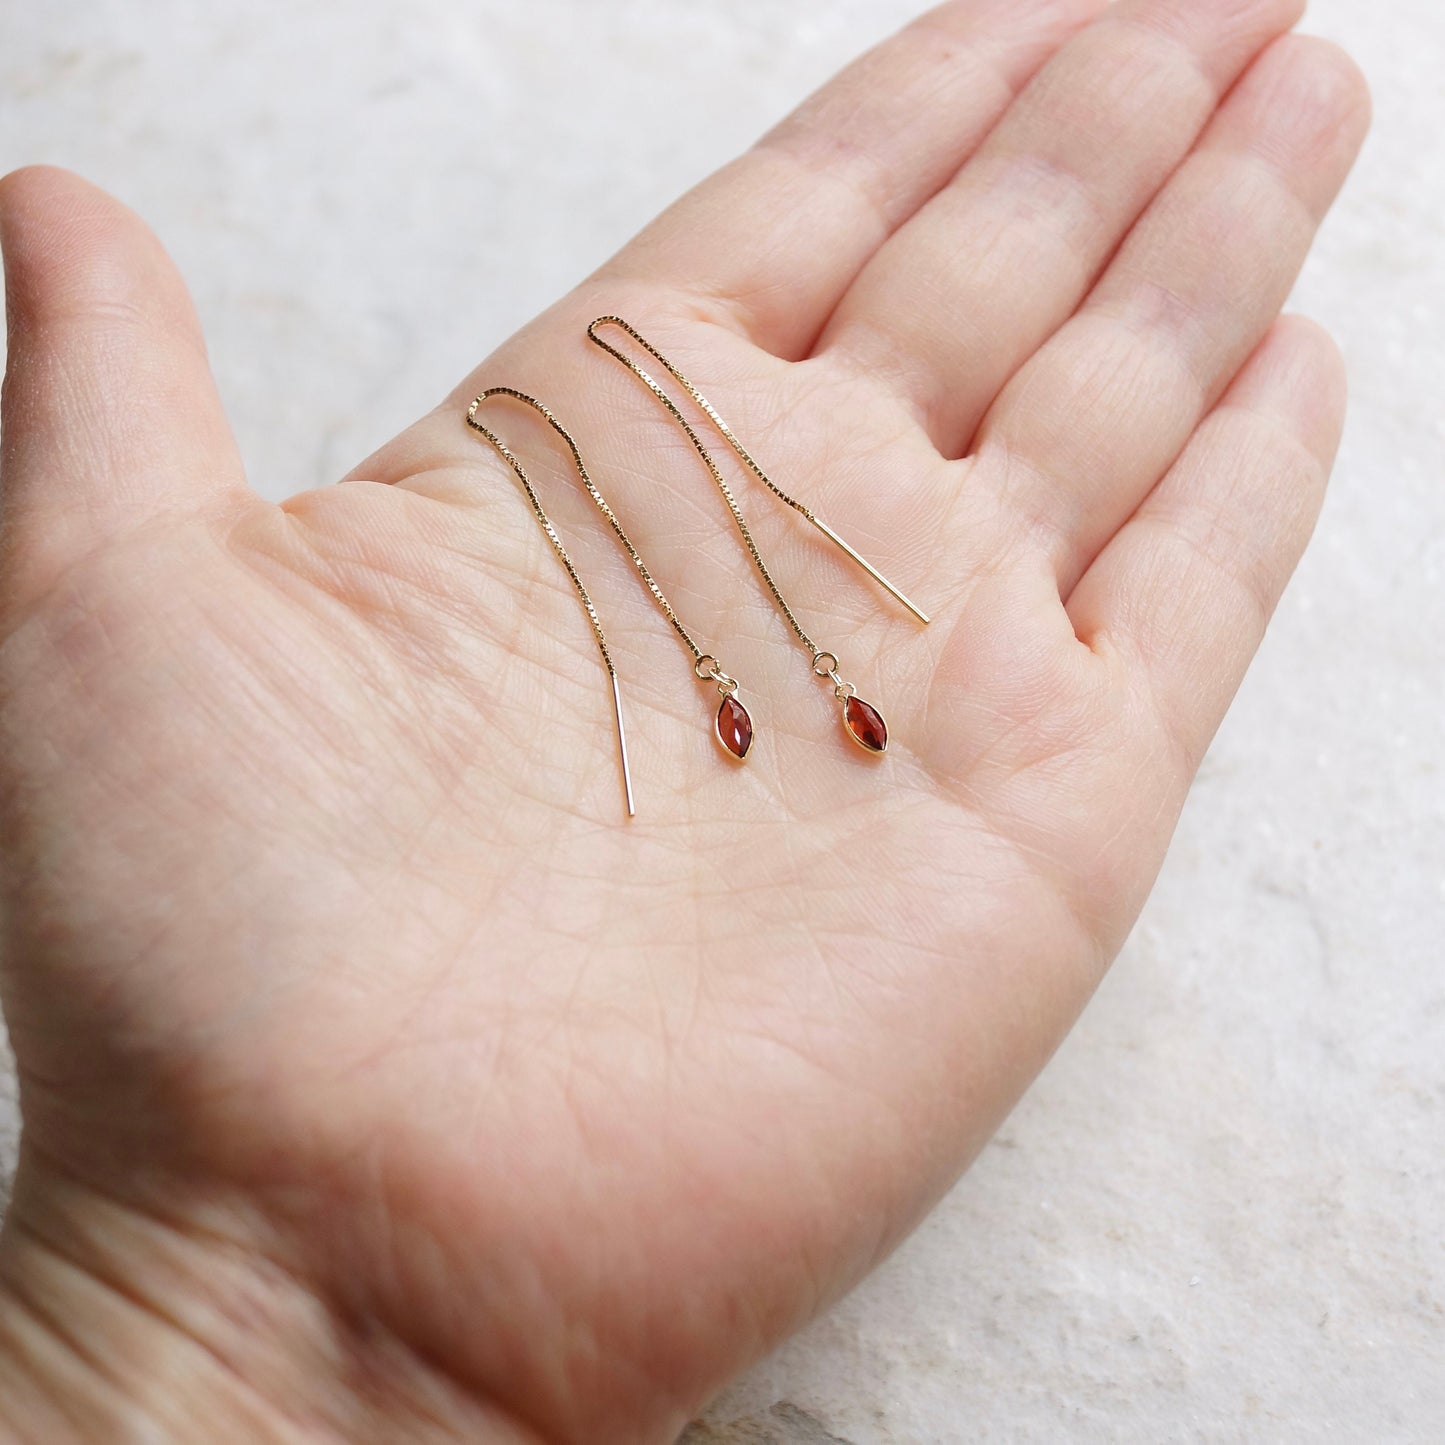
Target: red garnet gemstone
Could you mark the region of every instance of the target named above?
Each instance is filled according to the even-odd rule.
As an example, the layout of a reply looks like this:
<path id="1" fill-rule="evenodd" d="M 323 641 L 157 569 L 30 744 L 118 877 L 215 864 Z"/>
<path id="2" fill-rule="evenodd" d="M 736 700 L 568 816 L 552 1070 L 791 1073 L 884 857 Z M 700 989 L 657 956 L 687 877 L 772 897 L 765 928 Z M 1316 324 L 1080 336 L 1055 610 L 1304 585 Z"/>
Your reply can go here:
<path id="1" fill-rule="evenodd" d="M 749 713 L 734 694 L 723 698 L 716 720 L 716 728 L 719 739 L 726 750 L 740 760 L 745 759 L 753 739 L 753 724 Z"/>
<path id="2" fill-rule="evenodd" d="M 856 696 L 849 696 L 845 702 L 843 715 L 845 726 L 853 739 L 870 752 L 882 753 L 886 750 L 888 739 L 887 726 L 881 714 L 872 706 Z"/>

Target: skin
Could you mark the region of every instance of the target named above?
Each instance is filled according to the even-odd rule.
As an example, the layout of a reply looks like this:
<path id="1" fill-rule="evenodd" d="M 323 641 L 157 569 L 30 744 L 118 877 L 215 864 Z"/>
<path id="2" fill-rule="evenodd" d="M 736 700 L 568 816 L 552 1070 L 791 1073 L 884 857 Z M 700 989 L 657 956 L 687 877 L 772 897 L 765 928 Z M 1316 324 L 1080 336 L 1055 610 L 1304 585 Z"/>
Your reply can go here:
<path id="1" fill-rule="evenodd" d="M 721 1384 L 859 1279 L 954 1181 L 1058 1045 L 1139 913 L 1193 775 L 1313 526 L 1342 423 L 1342 364 L 1323 332 L 1278 311 L 1368 126 L 1364 82 L 1338 50 L 1288 32 L 1295 0 L 957 0 L 866 57 L 478 367 L 441 406 L 334 485 L 273 506 L 249 492 L 183 285 L 152 233 L 121 205 L 66 172 L 29 168 L 0 182 L 10 344 L 4 403 L 0 719 L 5 1004 L 22 1081 L 23 1162 L 0 1247 L 0 1426 L 12 1440 L 668 1442 Z M 887 757 L 872 760 L 843 738 L 836 703 L 769 602 L 700 463 L 638 383 L 584 341 L 587 321 L 613 310 L 630 318 L 699 383 L 758 457 L 933 613 L 922 629 L 757 486 L 740 480 L 741 503 L 790 602 L 893 729 Z M 504 382 L 552 403 L 687 623 L 742 684 L 759 732 L 747 764 L 730 765 L 710 733 L 716 705 L 578 488 L 551 433 L 514 403 L 490 414 L 529 469 L 598 604 L 623 680 L 640 815 L 624 819 L 606 679 L 583 614 L 509 470 L 461 420 L 470 397 Z"/>

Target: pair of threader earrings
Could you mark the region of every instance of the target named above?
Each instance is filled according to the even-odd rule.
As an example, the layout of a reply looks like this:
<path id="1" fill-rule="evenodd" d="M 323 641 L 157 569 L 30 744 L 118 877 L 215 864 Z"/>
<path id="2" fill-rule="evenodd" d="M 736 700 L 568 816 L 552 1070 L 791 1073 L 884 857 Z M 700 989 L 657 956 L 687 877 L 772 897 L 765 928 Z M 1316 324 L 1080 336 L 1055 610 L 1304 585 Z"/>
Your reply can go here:
<path id="1" fill-rule="evenodd" d="M 847 737 L 871 754 L 883 754 L 888 742 L 887 726 L 879 710 L 856 695 L 855 687 L 842 679 L 837 654 L 816 644 L 802 626 L 766 564 L 731 488 L 698 434 L 675 401 L 647 371 L 600 334 L 606 327 L 620 330 L 658 362 L 712 422 L 747 469 L 783 502 L 797 511 L 924 624 L 930 620 L 914 603 L 803 503 L 782 490 L 760 467 L 709 401 L 663 353 L 620 316 L 604 316 L 588 326 L 588 339 L 632 372 L 662 404 L 704 462 L 731 513 L 753 563 L 781 613 L 811 657 L 811 672 L 832 686 Z M 468 409 L 466 421 L 498 451 L 520 481 L 537 521 L 565 569 L 587 615 L 610 681 L 628 815 L 635 813 L 617 670 L 595 605 L 521 461 L 504 441 L 478 418 L 481 408 L 493 398 L 508 398 L 527 405 L 540 414 L 565 443 L 583 486 L 621 543 L 644 585 L 692 656 L 695 677 L 716 686 L 721 699 L 715 722 L 717 741 L 735 760 L 745 760 L 755 735 L 752 717 L 739 697 L 739 683 L 725 671 L 714 652 L 703 649 L 682 622 L 588 470 L 576 440 L 543 402 L 516 389 L 497 385 L 477 396 Z"/>

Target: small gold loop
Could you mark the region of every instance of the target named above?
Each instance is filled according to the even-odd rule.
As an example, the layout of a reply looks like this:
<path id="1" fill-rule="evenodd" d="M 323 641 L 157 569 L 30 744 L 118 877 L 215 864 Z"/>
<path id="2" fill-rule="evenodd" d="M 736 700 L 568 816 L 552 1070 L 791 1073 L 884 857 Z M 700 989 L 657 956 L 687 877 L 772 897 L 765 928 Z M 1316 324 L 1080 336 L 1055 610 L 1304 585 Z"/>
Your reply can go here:
<path id="1" fill-rule="evenodd" d="M 835 698 L 842 702 L 856 695 L 856 689 L 853 684 L 841 681 L 836 674 L 832 674 L 835 684 Z"/>
<path id="2" fill-rule="evenodd" d="M 814 654 L 813 669 L 819 677 L 830 676 L 835 676 L 840 666 L 838 658 L 829 651 L 821 651 Z M 823 665 L 826 659 L 827 665 Z"/>
<path id="3" fill-rule="evenodd" d="M 722 669 L 719 660 L 709 654 L 704 654 L 696 660 L 694 666 L 695 674 L 700 680 L 716 682 L 720 693 L 725 699 L 739 690 L 740 684 Z"/>

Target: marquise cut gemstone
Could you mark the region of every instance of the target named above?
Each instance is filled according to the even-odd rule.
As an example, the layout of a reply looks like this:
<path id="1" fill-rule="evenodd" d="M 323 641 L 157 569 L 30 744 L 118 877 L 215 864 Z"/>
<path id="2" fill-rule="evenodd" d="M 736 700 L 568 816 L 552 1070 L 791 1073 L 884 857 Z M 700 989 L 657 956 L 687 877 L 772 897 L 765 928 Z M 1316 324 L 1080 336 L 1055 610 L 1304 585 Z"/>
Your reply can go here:
<path id="1" fill-rule="evenodd" d="M 872 706 L 856 696 L 849 696 L 845 702 L 843 714 L 845 726 L 852 737 L 863 747 L 871 752 L 881 753 L 886 750 L 888 739 L 887 726 L 881 714 Z"/>
<path id="2" fill-rule="evenodd" d="M 723 698 L 716 720 L 717 736 L 726 750 L 740 760 L 745 759 L 753 739 L 753 723 L 747 710 L 734 694 Z"/>

